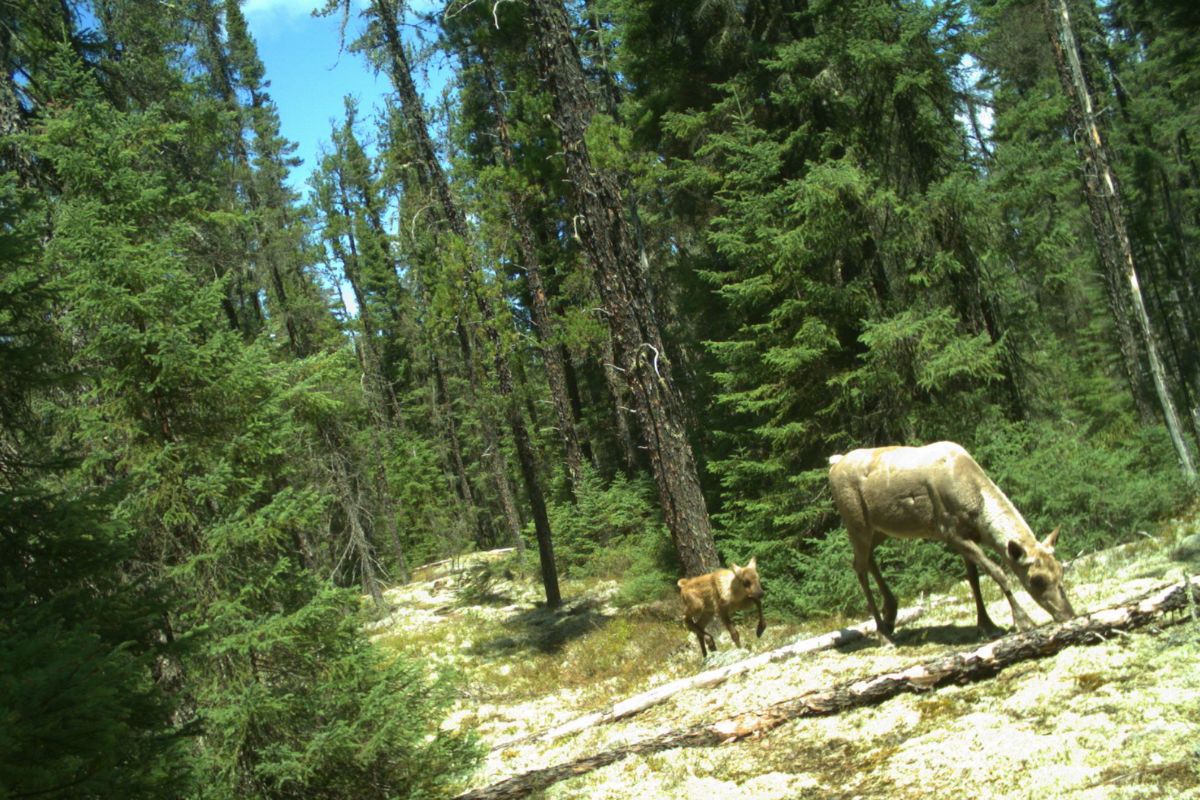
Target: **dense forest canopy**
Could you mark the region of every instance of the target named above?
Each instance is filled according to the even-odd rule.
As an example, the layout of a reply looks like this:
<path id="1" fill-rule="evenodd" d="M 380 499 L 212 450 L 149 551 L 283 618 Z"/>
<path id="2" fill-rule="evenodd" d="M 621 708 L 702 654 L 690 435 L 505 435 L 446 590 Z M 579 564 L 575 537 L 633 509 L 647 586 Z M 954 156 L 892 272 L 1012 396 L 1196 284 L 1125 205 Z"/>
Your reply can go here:
<path id="1" fill-rule="evenodd" d="M 423 797 L 442 793 L 477 757 L 471 738 L 439 729 L 453 678 L 370 645 L 358 628 L 414 566 L 475 548 L 525 547 L 551 607 L 561 602 L 560 576 L 619 576 L 627 602 L 671 592 L 676 578 L 756 555 L 774 614 L 808 615 L 860 608 L 846 541 L 828 494 L 827 456 L 857 447 L 951 439 L 969 448 L 1040 532 L 1060 523 L 1065 556 L 1109 545 L 1176 508 L 1193 489 L 1200 432 L 1200 153 L 1200 19 L 1185 0 L 811 0 L 799 3 L 615 0 L 450 3 L 424 15 L 395 0 L 331 0 L 322 13 L 343 17 L 346 48 L 387 79 L 393 91 L 376 115 L 348 100 L 303 198 L 288 186 L 291 150 L 238 0 L 22 0 L 0 4 L 0 370 L 0 797 Z M 948 552 L 883 550 L 902 592 L 938 585 L 959 574 Z M 443 102 L 430 107 L 417 80 L 428 57 L 454 65 Z"/>

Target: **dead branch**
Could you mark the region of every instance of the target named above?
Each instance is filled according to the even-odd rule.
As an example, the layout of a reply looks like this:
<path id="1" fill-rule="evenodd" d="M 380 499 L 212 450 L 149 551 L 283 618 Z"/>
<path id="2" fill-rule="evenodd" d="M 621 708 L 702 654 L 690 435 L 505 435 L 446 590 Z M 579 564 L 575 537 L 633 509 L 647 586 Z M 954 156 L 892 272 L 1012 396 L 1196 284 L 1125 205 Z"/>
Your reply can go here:
<path id="1" fill-rule="evenodd" d="M 927 691 L 951 683 L 966 683 L 991 677 L 1015 663 L 1050 656 L 1070 646 L 1099 643 L 1112 634 L 1136 629 L 1154 622 L 1163 625 L 1189 618 L 1181 614 L 1178 620 L 1167 620 L 1164 615 L 1187 608 L 1200 592 L 1200 578 L 1190 578 L 1132 601 L 1065 622 L 1005 637 L 970 651 L 952 654 L 896 671 L 840 684 L 830 689 L 809 692 L 748 713 L 672 731 L 580 759 L 526 772 L 488 786 L 459 794 L 457 800 L 499 800 L 526 796 L 553 784 L 606 766 L 632 755 L 643 755 L 681 747 L 711 747 L 763 734 L 793 719 L 827 715 L 882 702 L 903 693 Z"/>
<path id="2" fill-rule="evenodd" d="M 504 749 L 526 741 L 552 741 L 584 729 L 625 719 L 663 702 L 686 690 L 716 686 L 732 677 L 778 661 L 809 653 L 841 646 L 863 639 L 876 631 L 874 619 L 797 642 L 728 665 L 672 681 L 618 702 L 606 710 L 585 715 L 546 731 L 499 744 L 494 749 Z M 907 624 L 923 615 L 926 609 L 921 607 L 901 609 L 896 624 Z"/>

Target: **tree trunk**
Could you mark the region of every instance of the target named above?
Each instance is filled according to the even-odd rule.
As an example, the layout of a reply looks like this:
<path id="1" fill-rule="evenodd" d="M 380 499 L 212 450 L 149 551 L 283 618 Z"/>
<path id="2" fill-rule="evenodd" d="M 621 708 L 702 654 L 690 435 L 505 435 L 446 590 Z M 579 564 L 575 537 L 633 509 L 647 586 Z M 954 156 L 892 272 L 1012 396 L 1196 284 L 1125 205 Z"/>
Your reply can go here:
<path id="1" fill-rule="evenodd" d="M 582 422 L 584 418 L 582 400 L 578 383 L 578 377 L 569 352 L 565 345 L 556 345 L 562 363 L 564 367 L 564 375 L 566 383 L 566 390 L 569 400 L 573 418 Z M 599 460 L 587 437 L 582 437 L 580 441 L 581 449 L 584 456 L 594 469 L 599 469 Z"/>
<path id="2" fill-rule="evenodd" d="M 357 509 L 347 506 L 346 510 L 351 527 L 351 544 L 355 551 L 358 558 L 361 581 L 364 593 L 369 594 L 377 608 L 382 608 L 384 604 L 381 588 L 375 572 L 371 549 Z M 356 496 L 352 502 L 356 506 L 362 498 Z"/>
<path id="3" fill-rule="evenodd" d="M 555 607 L 562 603 L 554 561 L 550 527 L 543 493 L 536 467 L 536 457 L 513 388 L 511 370 L 507 361 L 507 353 L 491 302 L 479 287 L 472 285 L 472 292 L 483 321 L 482 328 L 491 346 L 493 365 L 498 390 L 505 407 L 530 505 L 538 542 L 542 576 L 548 606 Z M 412 78 L 392 0 L 374 0 L 372 6 L 381 24 L 393 81 L 399 95 L 407 128 L 416 150 L 421 178 L 425 188 L 441 206 L 443 219 L 452 233 L 465 243 L 471 240 L 465 216 L 452 194 L 424 120 L 423 105 Z"/>
<path id="4" fill-rule="evenodd" d="M 593 164 L 584 139 L 595 110 L 563 6 L 558 0 L 532 0 L 529 7 L 541 63 L 554 100 L 554 121 L 561 133 L 567 173 L 579 218 L 576 228 L 604 305 L 618 368 L 628 383 L 635 402 L 665 518 L 686 573 L 690 576 L 706 573 L 720 566 L 692 449 L 685 430 L 683 401 L 673 379 L 645 276 L 617 182 L 611 174 Z"/>
<path id="5" fill-rule="evenodd" d="M 525 797 L 557 783 L 595 770 L 634 755 L 645 755 L 681 747 L 713 747 L 765 733 L 794 719 L 835 714 L 856 708 L 877 704 L 901 694 L 925 692 L 948 684 L 959 684 L 990 678 L 1015 663 L 1050 656 L 1070 646 L 1101 643 L 1114 634 L 1152 624 L 1165 625 L 1171 621 L 1164 615 L 1200 603 L 1200 578 L 1193 578 L 1137 600 L 1061 624 L 1054 624 L 994 641 L 973 650 L 941 657 L 900 670 L 840 684 L 829 689 L 811 692 L 750 712 L 666 733 L 569 762 L 520 774 L 495 784 L 458 795 L 457 800 L 496 800 Z"/>
<path id="6" fill-rule="evenodd" d="M 434 343 L 430 343 L 432 355 L 431 359 L 434 382 L 433 413 L 440 422 L 450 450 L 450 458 L 453 471 L 456 478 L 455 490 L 463 504 L 467 518 L 467 528 L 473 531 L 477 541 L 483 541 L 486 537 L 482 518 L 478 511 L 479 505 L 470 482 L 462 452 L 461 441 L 446 385 L 444 371 L 440 356 L 436 351 Z"/>
<path id="7" fill-rule="evenodd" d="M 375 571 L 369 538 L 362 521 L 364 513 L 361 484 L 357 476 L 353 474 L 345 444 L 339 432 L 333 428 L 328 428 L 323 432 L 330 451 L 331 471 L 338 499 L 350 530 L 349 540 L 342 555 L 335 560 L 334 571 L 335 575 L 347 552 L 352 551 L 357 562 L 363 591 L 371 596 L 377 608 L 382 608 L 384 604 L 381 589 Z"/>
<path id="8" fill-rule="evenodd" d="M 1127 233 L 1122 202 L 1116 177 L 1111 168 L 1109 153 L 1100 129 L 1098 114 L 1093 105 L 1070 20 L 1066 0 L 1045 0 L 1044 12 L 1061 81 L 1083 134 L 1083 154 L 1087 165 L 1085 187 L 1092 221 L 1108 280 L 1114 287 L 1124 282 L 1132 305 L 1165 423 L 1176 451 L 1182 471 L 1189 482 L 1195 482 L 1196 471 L 1167 382 L 1155 335 L 1142 296 L 1132 247 Z"/>
<path id="9" fill-rule="evenodd" d="M 523 552 L 524 546 L 521 536 L 522 521 L 516 505 L 514 489 L 509 477 L 508 465 L 490 409 L 485 406 L 475 361 L 475 348 L 460 318 L 456 324 L 456 333 L 467 374 L 468 396 L 471 403 L 476 409 L 484 442 L 484 457 L 489 461 L 510 540 L 514 546 Z M 479 542 L 480 547 L 484 546 L 484 542 Z"/>
<path id="10" fill-rule="evenodd" d="M 1169 177 L 1160 163 L 1150 163 L 1135 169 L 1134 176 L 1138 191 L 1148 201 L 1158 199 L 1165 225 L 1166 243 L 1161 241 L 1153 221 L 1146 221 L 1142 235 L 1146 241 L 1139 255 L 1143 262 L 1159 266 L 1150 278 L 1149 283 L 1158 318 L 1163 321 L 1165 338 L 1171 357 L 1174 381 L 1186 407 L 1191 409 L 1190 416 L 1193 438 L 1200 444 L 1200 408 L 1195 400 L 1200 394 L 1200 296 L 1191 277 L 1195 270 L 1180 211 Z M 1104 63 L 1130 140 L 1136 147 L 1154 148 L 1154 133 L 1144 120 L 1135 119 L 1116 56 L 1106 42 L 1101 42 Z M 1117 24 L 1128 27 L 1129 21 L 1116 8 Z"/>
<path id="11" fill-rule="evenodd" d="M 572 496 L 576 498 L 583 479 L 583 457 L 566 385 L 566 373 L 561 352 L 554 342 L 555 326 L 541 274 L 541 266 L 524 199 L 515 192 L 510 192 L 512 222 L 516 231 L 519 250 L 530 296 L 530 311 L 538 334 L 550 392 L 564 449 Z M 495 117 L 500 154 L 504 164 L 510 169 L 515 166 L 506 110 L 495 84 L 491 65 L 485 50 L 481 50 L 482 70 L 487 91 L 489 104 Z"/>

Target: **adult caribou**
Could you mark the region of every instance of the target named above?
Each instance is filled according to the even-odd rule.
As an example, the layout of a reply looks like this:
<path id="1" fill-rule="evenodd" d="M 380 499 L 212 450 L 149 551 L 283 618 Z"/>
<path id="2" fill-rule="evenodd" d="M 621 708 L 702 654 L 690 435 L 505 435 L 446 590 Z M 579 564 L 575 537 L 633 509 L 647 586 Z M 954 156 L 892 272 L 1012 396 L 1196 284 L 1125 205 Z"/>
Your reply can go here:
<path id="1" fill-rule="evenodd" d="M 1003 570 L 984 553 L 981 544 L 993 550 L 1031 595 L 1058 622 L 1075 616 L 1062 585 L 1062 567 L 1053 553 L 1059 531 L 1057 527 L 1040 543 L 1016 508 L 962 446 L 949 441 L 919 447 L 886 447 L 862 449 L 830 457 L 830 481 L 833 497 L 851 539 L 855 570 L 882 639 L 892 642 L 898 602 L 885 583 L 872 552 L 885 536 L 906 539 L 924 538 L 944 542 L 963 557 L 976 607 L 979 627 L 989 637 L 1003 632 L 988 616 L 980 591 L 978 571 L 982 570 L 996 581 L 1011 607 L 1015 625 L 1022 631 L 1033 627 L 1033 622 L 1015 600 Z M 868 569 L 874 577 L 883 599 L 882 617 L 867 582 Z"/>

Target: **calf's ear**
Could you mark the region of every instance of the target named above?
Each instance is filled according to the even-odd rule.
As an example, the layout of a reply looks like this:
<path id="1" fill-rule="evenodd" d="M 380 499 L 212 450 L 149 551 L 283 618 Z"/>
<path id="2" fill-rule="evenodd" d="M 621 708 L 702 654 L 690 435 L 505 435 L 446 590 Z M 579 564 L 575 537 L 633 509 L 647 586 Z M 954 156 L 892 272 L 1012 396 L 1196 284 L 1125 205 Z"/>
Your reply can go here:
<path id="1" fill-rule="evenodd" d="M 743 568 L 739 566 L 734 562 L 730 562 L 730 568 L 734 573 L 740 577 Z"/>
<path id="2" fill-rule="evenodd" d="M 747 565 L 747 569 L 756 569 L 756 555 L 750 559 Z"/>

